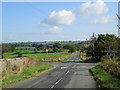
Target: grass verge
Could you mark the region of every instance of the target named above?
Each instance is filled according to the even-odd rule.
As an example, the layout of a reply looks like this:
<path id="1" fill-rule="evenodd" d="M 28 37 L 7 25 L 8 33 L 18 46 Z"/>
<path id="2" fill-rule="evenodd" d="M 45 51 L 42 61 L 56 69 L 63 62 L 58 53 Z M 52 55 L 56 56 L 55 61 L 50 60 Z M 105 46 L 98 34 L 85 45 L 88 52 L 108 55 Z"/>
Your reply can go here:
<path id="1" fill-rule="evenodd" d="M 98 88 L 120 88 L 120 79 L 107 73 L 98 65 L 94 67 L 91 69 L 91 71 L 98 84 Z"/>
<path id="2" fill-rule="evenodd" d="M 40 63 L 42 64 L 37 64 L 33 66 L 28 66 L 25 68 L 24 69 L 22 73 L 18 75 L 13 75 L 7 78 L 2 81 L 2 87 L 4 88 L 9 86 L 17 82 L 31 77 L 35 76 L 44 71 L 50 69 L 54 67 L 52 65 L 46 64 Z"/>

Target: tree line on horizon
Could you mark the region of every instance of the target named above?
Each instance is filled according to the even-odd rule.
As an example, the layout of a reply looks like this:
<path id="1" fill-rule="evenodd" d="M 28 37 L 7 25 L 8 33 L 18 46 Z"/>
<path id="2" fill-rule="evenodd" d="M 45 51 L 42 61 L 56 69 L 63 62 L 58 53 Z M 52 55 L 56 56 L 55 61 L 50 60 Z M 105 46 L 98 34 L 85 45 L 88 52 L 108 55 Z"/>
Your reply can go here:
<path id="1" fill-rule="evenodd" d="M 25 53 L 21 53 L 20 50 L 27 50 L 25 51 L 30 50 L 34 51 L 34 53 L 41 53 L 38 51 L 43 51 L 41 52 L 45 53 L 45 50 L 48 49 L 49 49 L 49 52 L 47 53 L 52 53 L 61 52 L 68 51 L 68 53 L 70 53 L 80 50 L 82 44 L 83 45 L 85 43 L 86 43 L 86 41 L 84 42 L 78 42 L 80 43 L 72 42 L 65 42 L 67 43 L 63 42 L 64 43 L 59 42 L 47 43 L 41 44 L 43 43 L 32 43 L 28 45 L 24 44 L 26 45 L 19 43 L 21 44 L 16 43 L 18 44 L 14 43 L 2 43 L 2 54 L 9 52 L 15 52 L 15 54 L 20 54 L 18 56 L 22 56 L 23 55 L 20 55 Z"/>

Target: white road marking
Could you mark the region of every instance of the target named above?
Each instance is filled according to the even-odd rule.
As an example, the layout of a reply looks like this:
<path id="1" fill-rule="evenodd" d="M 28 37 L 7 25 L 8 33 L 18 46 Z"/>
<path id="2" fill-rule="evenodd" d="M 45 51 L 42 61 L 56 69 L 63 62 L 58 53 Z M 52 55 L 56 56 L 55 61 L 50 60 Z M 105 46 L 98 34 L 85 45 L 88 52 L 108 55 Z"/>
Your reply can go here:
<path id="1" fill-rule="evenodd" d="M 62 78 L 55 83 L 56 84 L 58 84 L 62 79 Z"/>
<path id="2" fill-rule="evenodd" d="M 54 85 L 50 88 L 51 90 L 54 86 Z"/>
<path id="3" fill-rule="evenodd" d="M 69 72 L 68 70 L 66 73 L 66 76 Z"/>
<path id="4" fill-rule="evenodd" d="M 60 82 L 63 78 L 61 78 L 53 85 L 52 86 L 50 89 L 51 90 L 53 87 L 54 89 L 54 86 Z M 68 70 L 65 74 L 67 75 L 69 72 Z M 64 68 L 69 68 L 67 67 L 61 67 L 61 69 Z"/>
<path id="5" fill-rule="evenodd" d="M 54 88 L 54 86 L 60 82 L 63 78 L 59 79 L 54 85 L 51 85 L 53 86 L 49 89 L 52 90 L 50 89 Z"/>
<path id="6" fill-rule="evenodd" d="M 64 69 L 69 67 L 61 67 L 61 69 Z"/>

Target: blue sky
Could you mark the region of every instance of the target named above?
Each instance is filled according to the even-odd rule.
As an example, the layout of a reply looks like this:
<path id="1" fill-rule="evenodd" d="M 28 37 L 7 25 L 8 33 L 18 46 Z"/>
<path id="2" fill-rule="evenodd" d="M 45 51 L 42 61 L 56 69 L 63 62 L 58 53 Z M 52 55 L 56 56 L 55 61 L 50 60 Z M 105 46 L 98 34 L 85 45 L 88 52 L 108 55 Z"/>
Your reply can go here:
<path id="1" fill-rule="evenodd" d="M 2 32 L 3 42 L 10 42 L 37 41 L 45 41 L 74 40 L 84 40 L 89 39 L 93 32 L 97 34 L 103 33 L 108 33 L 117 35 L 117 29 L 116 24 L 117 26 L 117 20 L 115 16 L 118 11 L 118 3 L 116 2 L 108 2 L 106 3 L 101 0 L 97 0 L 102 4 L 100 4 L 96 2 L 89 3 L 83 2 L 30 2 L 32 3 L 26 2 L 3 2 L 2 5 L 2 28 L 3 26 Z"/>

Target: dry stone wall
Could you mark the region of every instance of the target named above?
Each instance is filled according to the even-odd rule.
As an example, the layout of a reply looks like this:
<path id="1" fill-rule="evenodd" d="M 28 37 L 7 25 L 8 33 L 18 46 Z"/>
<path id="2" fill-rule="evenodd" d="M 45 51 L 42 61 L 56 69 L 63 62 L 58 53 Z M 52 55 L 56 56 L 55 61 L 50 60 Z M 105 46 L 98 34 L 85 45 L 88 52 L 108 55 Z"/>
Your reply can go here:
<path id="1" fill-rule="evenodd" d="M 33 64 L 35 61 L 30 57 L 23 57 L 21 58 L 14 58 L 4 59 L 0 59 L 0 72 L 2 73 L 2 77 L 3 79 L 11 75 L 16 74 L 20 74 L 18 73 L 22 72 L 23 68 L 28 65 L 31 64 Z"/>

